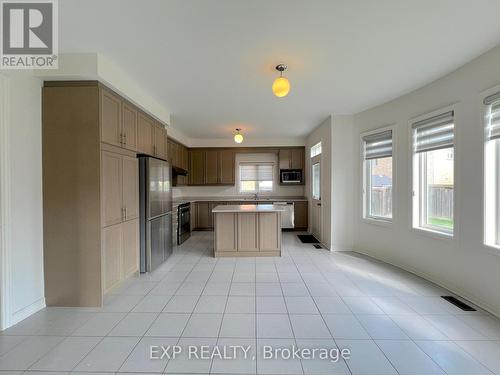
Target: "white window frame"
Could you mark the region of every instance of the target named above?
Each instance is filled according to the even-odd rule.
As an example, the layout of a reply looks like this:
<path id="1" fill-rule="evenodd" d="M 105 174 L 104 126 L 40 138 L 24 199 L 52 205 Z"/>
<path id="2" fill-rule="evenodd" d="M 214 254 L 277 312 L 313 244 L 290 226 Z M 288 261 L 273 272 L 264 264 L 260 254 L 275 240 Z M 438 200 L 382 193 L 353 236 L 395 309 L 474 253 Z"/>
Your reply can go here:
<path id="1" fill-rule="evenodd" d="M 484 141 L 483 172 L 484 176 L 483 181 L 483 229 L 484 233 L 483 240 L 484 245 L 494 249 L 496 255 L 500 255 L 497 250 L 500 250 L 500 171 L 497 170 L 500 168 L 500 139 L 488 141 L 486 134 L 487 117 L 489 113 L 489 106 L 482 103 L 482 118 L 483 128 L 485 132 Z M 500 86 L 491 89 L 486 92 L 483 99 L 500 91 Z"/>
<path id="2" fill-rule="evenodd" d="M 412 198 L 411 206 L 410 229 L 437 239 L 456 240 L 459 227 L 458 203 L 459 189 L 456 182 L 459 181 L 458 170 L 458 157 L 457 146 L 458 142 L 457 131 L 457 118 L 460 119 L 460 112 L 455 104 L 434 111 L 423 114 L 413 118 L 408 121 L 409 147 L 411 156 L 409 162 L 411 174 L 410 195 Z M 431 118 L 450 111 L 454 111 L 454 144 L 453 148 L 454 156 L 453 164 L 454 174 L 453 220 L 453 230 L 449 231 L 441 228 L 428 225 L 422 225 L 422 216 L 427 205 L 421 199 L 421 192 L 424 181 L 421 180 L 422 171 L 421 169 L 425 155 L 421 153 L 419 154 L 414 152 L 414 133 L 413 124 L 417 122 Z"/>
<path id="3" fill-rule="evenodd" d="M 242 161 L 238 163 L 237 169 L 238 193 L 242 195 L 254 194 L 263 195 L 267 195 L 271 194 L 275 192 L 277 183 L 276 172 L 276 162 L 266 162 L 262 161 L 262 162 L 258 161 L 254 162 L 248 161 Z M 243 165 L 272 165 L 272 189 L 269 191 L 241 191 L 241 174 L 240 167 Z"/>
<path id="4" fill-rule="evenodd" d="M 320 141 L 310 147 L 310 157 L 311 159 L 322 154 L 322 142 Z"/>
<path id="5" fill-rule="evenodd" d="M 320 201 L 322 192 L 321 189 L 321 160 L 316 159 L 316 161 L 312 162 L 311 167 L 311 196 L 313 200 L 317 200 Z M 314 195 L 314 167 L 315 165 L 319 165 L 319 170 L 320 176 L 318 189 L 319 191 L 319 195 L 317 196 Z"/>
<path id="6" fill-rule="evenodd" d="M 376 224 L 384 226 L 391 226 L 395 219 L 396 211 L 395 193 L 396 179 L 396 148 L 397 150 L 396 141 L 396 126 L 392 124 L 364 132 L 360 134 L 360 149 L 361 171 L 361 193 L 360 195 L 362 199 L 361 210 L 361 219 L 365 222 L 372 224 Z M 392 192 L 391 196 L 392 204 L 392 217 L 390 218 L 369 215 L 369 196 L 368 192 L 370 191 L 368 184 L 372 180 L 368 178 L 368 173 L 367 162 L 364 158 L 364 137 L 384 132 L 389 130 L 392 131 Z"/>

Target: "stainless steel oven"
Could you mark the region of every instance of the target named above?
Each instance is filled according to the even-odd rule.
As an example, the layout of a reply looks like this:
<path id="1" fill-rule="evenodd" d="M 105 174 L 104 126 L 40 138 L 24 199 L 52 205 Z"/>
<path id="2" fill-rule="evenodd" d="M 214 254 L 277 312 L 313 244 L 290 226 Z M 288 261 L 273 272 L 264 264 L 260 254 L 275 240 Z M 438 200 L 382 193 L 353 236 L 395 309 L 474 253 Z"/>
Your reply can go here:
<path id="1" fill-rule="evenodd" d="M 177 240 L 177 244 L 179 245 L 186 241 L 190 236 L 191 229 L 190 218 L 190 203 L 179 204 L 178 209 L 178 221 Z"/>
<path id="2" fill-rule="evenodd" d="M 302 170 L 298 169 L 284 169 L 280 170 L 280 182 L 283 184 L 298 184 L 302 183 L 303 180 L 302 175 Z"/>

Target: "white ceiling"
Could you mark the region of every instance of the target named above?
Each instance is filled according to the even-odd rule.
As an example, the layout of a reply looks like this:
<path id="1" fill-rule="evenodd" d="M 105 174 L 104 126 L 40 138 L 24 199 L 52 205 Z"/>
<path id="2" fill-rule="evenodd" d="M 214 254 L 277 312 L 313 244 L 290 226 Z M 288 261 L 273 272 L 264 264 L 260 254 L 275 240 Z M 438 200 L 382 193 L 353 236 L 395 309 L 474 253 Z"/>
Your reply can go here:
<path id="1" fill-rule="evenodd" d="M 242 127 L 249 138 L 304 137 L 330 114 L 354 113 L 382 103 L 423 85 L 453 70 L 500 43 L 500 0 L 300 0 L 65 0 L 59 2 L 60 52 L 99 52 L 117 64 L 172 112 L 172 126 L 189 136 L 196 138 L 227 138 L 235 127 Z M 291 80 L 292 90 L 287 98 L 275 98 L 271 91 L 272 81 L 277 75 L 273 67 L 282 61 L 289 66 L 286 76 Z"/>

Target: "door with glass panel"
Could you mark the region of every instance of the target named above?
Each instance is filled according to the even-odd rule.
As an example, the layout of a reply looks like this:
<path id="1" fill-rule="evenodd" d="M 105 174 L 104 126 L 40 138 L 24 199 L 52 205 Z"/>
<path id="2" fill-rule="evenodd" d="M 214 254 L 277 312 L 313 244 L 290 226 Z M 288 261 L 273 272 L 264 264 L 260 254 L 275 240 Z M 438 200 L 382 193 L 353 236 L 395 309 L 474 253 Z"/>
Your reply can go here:
<path id="1" fill-rule="evenodd" d="M 311 159 L 311 194 L 312 200 L 311 223 L 311 231 L 313 236 L 319 241 L 321 241 L 322 214 L 321 195 L 321 164 L 320 157 L 319 155 Z"/>

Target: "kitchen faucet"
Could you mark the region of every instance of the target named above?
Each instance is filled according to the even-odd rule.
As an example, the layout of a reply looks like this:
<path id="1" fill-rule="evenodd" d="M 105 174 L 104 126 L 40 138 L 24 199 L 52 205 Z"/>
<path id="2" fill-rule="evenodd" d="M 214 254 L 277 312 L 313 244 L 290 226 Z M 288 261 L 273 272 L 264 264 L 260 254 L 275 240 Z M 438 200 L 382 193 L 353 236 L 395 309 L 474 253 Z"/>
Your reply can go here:
<path id="1" fill-rule="evenodd" d="M 257 200 L 258 198 L 258 193 L 255 193 L 254 195 L 254 199 Z"/>

